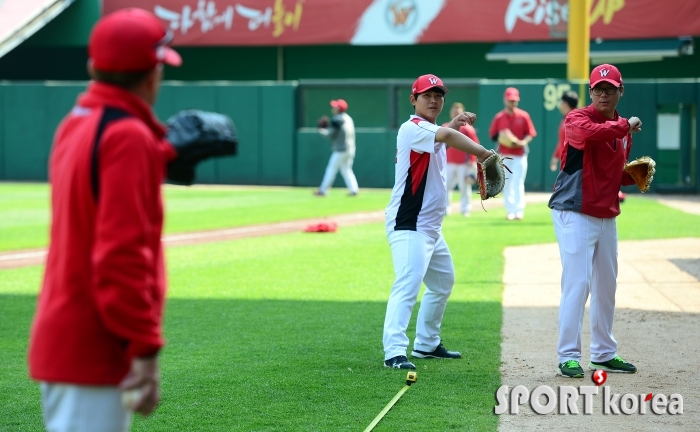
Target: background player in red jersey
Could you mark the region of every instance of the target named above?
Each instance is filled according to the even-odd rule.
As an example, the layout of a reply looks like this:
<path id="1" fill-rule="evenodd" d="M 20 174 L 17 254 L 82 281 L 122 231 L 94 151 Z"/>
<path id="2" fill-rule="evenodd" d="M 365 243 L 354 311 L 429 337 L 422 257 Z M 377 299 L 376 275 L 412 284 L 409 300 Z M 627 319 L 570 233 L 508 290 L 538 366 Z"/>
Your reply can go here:
<path id="1" fill-rule="evenodd" d="M 573 91 L 567 91 L 562 94 L 559 103 L 559 109 L 563 117 L 560 123 L 558 137 L 558 141 L 550 161 L 550 170 L 554 172 L 558 168 L 561 157 L 565 139 L 565 119 L 569 112 L 577 108 L 579 99 L 577 93 Z"/>
<path id="2" fill-rule="evenodd" d="M 504 109 L 495 115 L 490 127 L 489 135 L 493 140 L 498 142 L 498 150 L 502 155 L 511 158 L 505 161 L 512 174 L 505 180 L 504 195 L 504 203 L 508 220 L 519 220 L 523 218 L 525 207 L 524 184 L 527 172 L 528 162 L 529 144 L 536 135 L 536 131 L 528 113 L 517 107 L 520 99 L 518 89 L 509 86 L 504 93 Z"/>
<path id="3" fill-rule="evenodd" d="M 446 153 L 447 161 L 446 180 L 448 196 L 447 214 L 450 214 L 451 206 L 451 195 L 456 185 L 460 193 L 460 211 L 463 216 L 468 217 L 471 211 L 471 204 L 472 186 L 476 180 L 476 159 L 474 155 L 465 153 L 455 148 L 448 147 Z M 464 126 L 460 127 L 460 132 L 466 135 L 476 143 L 479 143 L 474 127 L 467 122 Z M 450 112 L 450 118 L 454 118 L 465 112 L 463 104 L 458 101 L 452 104 Z M 449 127 L 449 122 L 442 125 L 444 127 Z"/>

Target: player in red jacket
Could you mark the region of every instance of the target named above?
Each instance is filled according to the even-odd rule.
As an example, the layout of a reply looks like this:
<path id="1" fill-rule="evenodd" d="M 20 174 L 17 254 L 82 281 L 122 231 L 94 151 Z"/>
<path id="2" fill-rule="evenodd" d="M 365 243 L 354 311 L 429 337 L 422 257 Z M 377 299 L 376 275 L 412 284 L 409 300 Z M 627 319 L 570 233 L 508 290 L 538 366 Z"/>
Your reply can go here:
<path id="1" fill-rule="evenodd" d="M 42 286 L 32 327 L 29 354 L 30 377 L 40 382 L 45 426 L 49 431 L 124 431 L 129 429 L 132 410 L 145 415 L 153 411 L 159 400 L 158 352 L 163 345 L 162 320 L 166 282 L 161 238 L 163 221 L 161 190 L 167 162 L 175 156 L 175 151 L 164 139 L 165 130 L 152 111 L 162 77 L 163 63 L 179 67 L 181 57 L 167 46 L 170 36 L 156 16 L 141 9 L 123 9 L 100 19 L 92 31 L 89 42 L 89 74 L 94 79 L 56 130 L 49 167 L 52 213 L 50 244 Z M 135 397 L 129 409 L 122 404 L 122 390 Z"/>
<path id="2" fill-rule="evenodd" d="M 620 213 L 618 193 L 621 185 L 633 185 L 635 181 L 622 169 L 631 152 L 632 134 L 641 130 L 641 120 L 636 117 L 625 119 L 615 110 L 624 91 L 621 74 L 614 65 L 604 64 L 593 69 L 590 76 L 591 105 L 571 111 L 565 118 L 565 142 L 562 155 L 562 165 L 549 202 L 563 268 L 559 316 L 558 373 L 566 377 L 583 378 L 584 372 L 581 363 L 581 331 L 586 301 L 590 292 L 591 356 L 589 368 L 613 372 L 634 373 L 638 369 L 617 355 L 617 343 L 612 333 L 615 305 L 618 245 L 616 218 Z"/>
<path id="3" fill-rule="evenodd" d="M 466 217 L 470 216 L 471 208 L 472 185 L 476 182 L 476 157 L 451 147 L 448 147 L 446 151 L 447 164 L 446 168 L 447 200 L 447 214 L 451 213 L 451 196 L 455 186 L 457 186 L 460 193 L 460 210 L 462 215 Z M 475 129 L 472 125 L 467 123 L 458 130 L 478 144 L 479 142 Z M 450 118 L 454 118 L 463 113 L 465 108 L 461 102 L 454 102 L 450 110 Z M 449 127 L 449 122 L 442 124 L 442 127 Z"/>
<path id="4" fill-rule="evenodd" d="M 490 127 L 489 135 L 493 140 L 498 142 L 498 152 L 509 158 L 505 162 L 511 173 L 506 179 L 503 192 L 504 198 L 504 206 L 506 210 L 508 220 L 523 220 L 526 203 L 524 186 L 528 165 L 529 144 L 536 135 L 536 131 L 528 113 L 518 107 L 519 99 L 519 91 L 513 87 L 508 87 L 504 93 L 504 109 L 495 115 Z"/>

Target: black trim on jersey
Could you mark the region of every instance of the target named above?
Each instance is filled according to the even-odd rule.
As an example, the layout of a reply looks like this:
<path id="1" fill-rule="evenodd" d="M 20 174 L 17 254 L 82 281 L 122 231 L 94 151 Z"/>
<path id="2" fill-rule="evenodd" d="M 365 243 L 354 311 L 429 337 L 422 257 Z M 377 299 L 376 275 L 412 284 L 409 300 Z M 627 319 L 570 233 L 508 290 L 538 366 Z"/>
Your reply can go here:
<path id="1" fill-rule="evenodd" d="M 116 108 L 109 107 L 105 107 L 102 117 L 99 122 L 93 146 L 91 160 L 91 181 L 93 196 L 96 202 L 99 195 L 99 147 L 102 136 L 108 125 L 112 122 L 127 117 L 131 117 L 131 115 L 124 111 Z"/>
<path id="2" fill-rule="evenodd" d="M 429 168 L 430 160 L 429 160 L 415 195 L 412 193 L 412 181 L 411 168 L 409 165 L 404 191 L 401 198 L 401 203 L 397 212 L 394 231 L 404 230 L 417 231 L 417 219 L 422 207 Z"/>
<path id="3" fill-rule="evenodd" d="M 566 160 L 562 171 L 570 175 L 571 175 L 578 171 L 582 170 L 583 166 L 584 151 L 575 148 L 567 143 L 566 156 Z"/>

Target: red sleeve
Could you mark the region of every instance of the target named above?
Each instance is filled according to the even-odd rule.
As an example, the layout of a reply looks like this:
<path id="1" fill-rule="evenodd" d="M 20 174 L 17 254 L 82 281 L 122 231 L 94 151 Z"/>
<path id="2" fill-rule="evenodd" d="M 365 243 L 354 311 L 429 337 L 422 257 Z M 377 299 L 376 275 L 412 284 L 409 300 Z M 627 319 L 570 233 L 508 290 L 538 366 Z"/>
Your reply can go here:
<path id="1" fill-rule="evenodd" d="M 565 120 L 566 138 L 568 143 L 574 147 L 582 150 L 586 141 L 606 142 L 625 137 L 629 131 L 629 124 L 625 118 L 619 117 L 617 121 L 610 120 L 603 123 L 593 123 L 583 110 L 575 110 L 568 114 Z"/>
<path id="2" fill-rule="evenodd" d="M 478 144 L 480 143 L 478 138 L 475 132 L 475 129 L 471 126 L 463 126 L 460 128 L 460 132 L 461 132 L 468 137 Z"/>
<path id="3" fill-rule="evenodd" d="M 524 112 L 527 122 L 527 135 L 531 136 L 533 138 L 537 136 L 537 133 L 533 123 L 532 122 L 530 115 L 526 112 Z"/>
<path id="4" fill-rule="evenodd" d="M 637 183 L 634 180 L 628 173 L 623 170 L 622 175 L 621 183 L 623 186 L 634 185 Z M 628 161 L 631 152 L 632 142 L 632 137 L 630 133 L 627 136 L 628 141 L 628 145 L 625 154 L 625 160 Z"/>
<path id="5" fill-rule="evenodd" d="M 565 140 L 565 128 L 564 119 L 562 119 L 559 129 L 558 136 L 558 142 L 554 150 L 552 157 L 554 158 L 561 159 L 562 154 Z"/>
<path id="6" fill-rule="evenodd" d="M 476 134 L 474 127 L 470 125 L 465 125 L 460 128 L 460 132 L 462 133 L 474 141 L 475 143 L 480 144 L 479 140 Z M 467 161 L 471 162 L 475 162 L 477 160 L 475 155 L 466 153 Z"/>
<path id="7" fill-rule="evenodd" d="M 500 126 L 501 113 L 499 112 L 493 119 L 489 129 L 489 137 L 490 137 L 495 141 L 501 129 Z"/>
<path id="8" fill-rule="evenodd" d="M 129 119 L 110 125 L 100 145 L 99 164 L 100 169 L 98 205 L 93 253 L 93 295 L 102 322 L 109 331 L 127 342 L 130 355 L 140 357 L 155 354 L 163 344 L 160 322 L 162 300 L 156 293 L 156 282 L 158 267 L 153 245 L 154 238 L 160 239 L 160 225 L 156 222 L 161 212 L 158 191 L 162 179 L 158 178 L 157 164 L 164 164 L 162 147 L 157 144 L 147 130 L 139 129 L 140 123 Z"/>

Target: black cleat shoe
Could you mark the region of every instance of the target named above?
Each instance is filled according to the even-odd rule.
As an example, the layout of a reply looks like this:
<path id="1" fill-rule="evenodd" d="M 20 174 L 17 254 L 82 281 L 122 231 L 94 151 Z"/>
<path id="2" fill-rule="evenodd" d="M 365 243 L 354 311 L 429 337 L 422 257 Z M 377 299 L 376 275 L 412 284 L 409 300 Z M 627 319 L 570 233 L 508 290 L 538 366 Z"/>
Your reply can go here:
<path id="1" fill-rule="evenodd" d="M 431 358 L 452 359 L 456 359 L 461 358 L 461 353 L 454 351 L 448 351 L 441 342 L 432 352 L 427 352 L 415 349 L 411 353 L 412 357 L 421 358 Z"/>
<path id="2" fill-rule="evenodd" d="M 408 369 L 415 370 L 416 368 L 414 364 L 408 360 L 406 356 L 400 355 L 384 361 L 384 366 L 389 368 Z"/>

